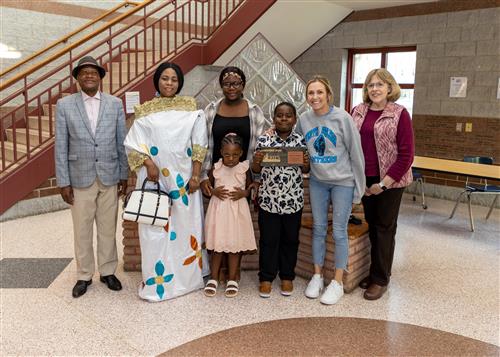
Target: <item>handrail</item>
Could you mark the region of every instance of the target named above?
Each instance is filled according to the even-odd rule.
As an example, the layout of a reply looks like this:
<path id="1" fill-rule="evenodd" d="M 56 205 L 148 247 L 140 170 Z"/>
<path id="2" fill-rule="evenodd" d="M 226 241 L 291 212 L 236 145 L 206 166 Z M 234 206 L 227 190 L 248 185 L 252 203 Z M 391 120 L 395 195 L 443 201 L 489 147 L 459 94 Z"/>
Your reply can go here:
<path id="1" fill-rule="evenodd" d="M 139 5 L 136 3 L 127 1 L 124 3 L 136 5 L 136 7 L 129 10 L 109 22 L 76 42 L 64 48 L 55 54 L 52 55 L 26 70 L 9 79 L 2 84 L 0 84 L 0 90 L 4 90 L 16 82 L 39 69 L 84 43 L 107 30 L 124 19 L 137 12 L 156 0 L 146 0 Z M 10 68 L 1 74 L 0 76 L 13 69 Z M 19 64 L 14 66 L 16 69 Z"/>
<path id="2" fill-rule="evenodd" d="M 139 4 L 127 0 L 107 11 L 101 15 L 82 26 L 50 44 L 44 48 L 40 50 L 29 56 L 23 60 L 13 65 L 2 72 L 0 72 L 0 77 L 5 75 L 35 58 L 47 52 L 56 46 L 62 43 L 66 43 L 70 38 L 79 33 L 110 15 L 120 9 L 120 8 L 130 6 L 128 5 L 136 6 Z"/>
<path id="3" fill-rule="evenodd" d="M 221 25 L 229 19 L 245 0 L 189 0 L 181 4 L 174 0 L 157 2 L 159 6 L 150 5 L 156 0 L 147 0 L 135 8 L 124 13 L 109 23 L 77 42 L 67 46 L 51 57 L 58 60 L 46 67 L 47 59 L 23 73 L 15 85 L 5 84 L 2 89 L 10 86 L 11 91 L 0 98 L 0 106 L 4 109 L 0 116 L 0 183 L 11 179 L 21 168 L 29 166 L 54 139 L 55 110 L 54 103 L 66 93 L 76 91 L 75 82 L 71 74 L 75 61 L 88 54 L 92 54 L 99 64 L 106 67 L 108 74 L 101 84 L 102 91 L 118 96 L 137 85 L 162 61 L 180 54 L 192 44 L 203 44 L 210 39 Z M 123 27 L 120 21 L 126 17 L 131 17 Z M 133 16 L 137 11 L 141 11 L 138 16 Z M 120 26 L 116 30 L 111 26 L 116 25 Z"/>

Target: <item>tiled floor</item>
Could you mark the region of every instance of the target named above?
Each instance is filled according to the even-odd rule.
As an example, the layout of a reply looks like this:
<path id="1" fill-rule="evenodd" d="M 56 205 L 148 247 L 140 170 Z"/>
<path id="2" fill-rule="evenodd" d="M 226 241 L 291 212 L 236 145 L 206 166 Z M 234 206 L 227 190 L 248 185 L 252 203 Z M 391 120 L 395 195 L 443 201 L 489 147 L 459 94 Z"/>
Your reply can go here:
<path id="1" fill-rule="evenodd" d="M 2 277 L 0 281 L 0 288 L 15 288 L 19 289 L 34 288 L 48 288 L 66 267 L 71 262 L 72 258 L 3 258 L 0 262 L 0 276 Z"/>
<path id="2" fill-rule="evenodd" d="M 240 295 L 232 300 L 220 294 L 209 300 L 199 291 L 177 299 L 160 303 L 147 303 L 138 298 L 136 291 L 140 278 L 140 273 L 127 273 L 120 267 L 117 274 L 125 288 L 119 292 L 109 291 L 95 276 L 87 294 L 78 299 L 71 298 L 71 289 L 75 281 L 75 261 L 71 261 L 48 288 L 33 289 L 17 288 L 1 288 L 1 355 L 156 355 L 195 339 L 234 327 L 271 320 L 302 317 L 354 317 L 391 321 L 436 329 L 499 345 L 499 282 L 500 212 L 495 210 L 487 223 L 483 220 L 488 208 L 475 206 L 476 232 L 469 232 L 467 210 L 463 204 L 452 221 L 447 219 L 453 205 L 450 201 L 428 199 L 429 210 L 424 210 L 405 194 L 400 216 L 392 281 L 388 292 L 382 299 L 372 302 L 364 300 L 360 288 L 347 295 L 335 306 L 322 306 L 318 301 L 306 299 L 302 293 L 307 282 L 297 278 L 295 294 L 288 298 L 280 297 L 276 284 L 271 298 L 265 300 L 258 297 L 256 272 L 243 272 Z M 1 223 L 1 258 L 73 258 L 72 229 L 70 212 L 67 210 Z M 387 330 L 387 339 L 397 338 L 394 331 Z M 121 252 L 121 232 L 117 232 L 117 242 Z"/>

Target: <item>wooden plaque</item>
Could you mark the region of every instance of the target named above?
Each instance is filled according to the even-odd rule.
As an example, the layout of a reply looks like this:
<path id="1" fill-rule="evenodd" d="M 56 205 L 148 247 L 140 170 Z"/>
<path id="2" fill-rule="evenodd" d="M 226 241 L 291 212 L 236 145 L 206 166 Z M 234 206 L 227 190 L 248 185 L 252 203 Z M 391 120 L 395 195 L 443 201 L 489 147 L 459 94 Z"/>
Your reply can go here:
<path id="1" fill-rule="evenodd" d="M 261 166 L 265 167 L 268 166 L 302 166 L 304 163 L 304 154 L 307 148 L 293 147 L 276 147 L 272 148 L 260 148 L 259 150 L 265 153 Z"/>

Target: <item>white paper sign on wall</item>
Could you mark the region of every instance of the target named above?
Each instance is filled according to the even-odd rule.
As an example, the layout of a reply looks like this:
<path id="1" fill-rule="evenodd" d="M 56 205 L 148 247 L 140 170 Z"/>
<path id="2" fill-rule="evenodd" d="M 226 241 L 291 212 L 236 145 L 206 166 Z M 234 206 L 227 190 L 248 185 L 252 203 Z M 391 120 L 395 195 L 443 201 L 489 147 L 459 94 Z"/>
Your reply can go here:
<path id="1" fill-rule="evenodd" d="M 127 92 L 125 93 L 126 111 L 127 114 L 134 113 L 134 106 L 140 104 L 140 94 L 137 90 L 132 92 Z"/>
<path id="2" fill-rule="evenodd" d="M 467 87 L 467 77 L 450 77 L 450 89 L 449 96 L 453 98 L 464 98 L 466 97 Z"/>

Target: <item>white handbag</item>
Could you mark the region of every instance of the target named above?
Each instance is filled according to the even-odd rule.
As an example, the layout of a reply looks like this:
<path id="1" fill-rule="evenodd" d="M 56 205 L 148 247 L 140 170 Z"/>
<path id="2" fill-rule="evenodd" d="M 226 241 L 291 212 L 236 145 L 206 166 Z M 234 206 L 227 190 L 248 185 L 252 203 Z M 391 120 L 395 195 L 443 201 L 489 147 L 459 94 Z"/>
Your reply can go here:
<path id="1" fill-rule="evenodd" d="M 164 226 L 169 222 L 170 212 L 171 200 L 167 193 L 161 190 L 158 182 L 151 181 L 146 178 L 143 183 L 141 189 L 136 189 L 130 192 L 125 199 L 123 213 L 122 217 L 124 220 L 131 221 L 158 226 Z M 156 184 L 156 188 L 147 188 L 145 187 L 147 180 Z"/>

